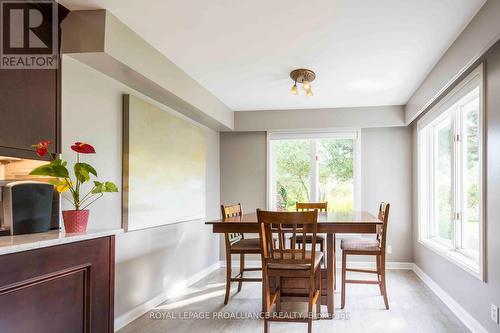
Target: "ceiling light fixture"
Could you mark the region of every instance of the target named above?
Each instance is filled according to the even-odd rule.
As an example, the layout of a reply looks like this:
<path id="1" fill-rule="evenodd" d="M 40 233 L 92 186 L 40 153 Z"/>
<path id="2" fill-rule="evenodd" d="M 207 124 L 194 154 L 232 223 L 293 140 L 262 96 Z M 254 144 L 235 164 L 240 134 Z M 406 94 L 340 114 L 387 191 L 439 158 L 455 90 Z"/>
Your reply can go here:
<path id="1" fill-rule="evenodd" d="M 296 82 L 295 82 L 291 89 L 291 93 L 294 95 L 297 95 L 298 94 L 298 90 Z"/>
<path id="2" fill-rule="evenodd" d="M 309 96 L 313 96 L 312 88 L 311 83 L 315 79 L 316 75 L 312 70 L 306 69 L 295 69 L 297 70 L 293 70 L 290 74 L 290 77 L 294 80 L 294 84 L 291 89 L 291 93 L 295 95 L 298 95 L 297 82 L 302 84 L 302 88 L 306 91 L 306 96 L 311 97 Z"/>

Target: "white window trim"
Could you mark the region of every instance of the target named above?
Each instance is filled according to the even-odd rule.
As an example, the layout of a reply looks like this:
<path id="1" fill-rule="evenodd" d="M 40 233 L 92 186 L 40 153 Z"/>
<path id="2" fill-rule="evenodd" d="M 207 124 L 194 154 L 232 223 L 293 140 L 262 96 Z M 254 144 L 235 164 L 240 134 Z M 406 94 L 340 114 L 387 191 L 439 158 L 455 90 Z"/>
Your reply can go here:
<path id="1" fill-rule="evenodd" d="M 438 103 L 417 122 L 417 187 L 418 223 L 417 228 L 418 242 L 456 265 L 480 280 L 486 282 L 485 267 L 486 250 L 485 246 L 486 214 L 486 145 L 485 102 L 484 85 L 484 65 L 482 63 L 475 69 Z M 479 83 L 479 135 L 482 139 L 479 149 L 479 160 L 482 170 L 480 177 L 481 188 L 480 195 L 481 208 L 480 213 L 479 252 L 479 262 L 477 266 L 469 257 L 454 249 L 451 249 L 435 239 L 425 237 L 428 233 L 428 224 L 425 220 L 429 221 L 429 216 L 422 216 L 423 206 L 429 204 L 422 199 L 420 194 L 424 190 L 420 187 L 429 187 L 420 179 L 428 179 L 426 168 L 422 165 L 428 157 L 423 157 L 422 145 L 429 144 L 426 137 L 424 140 L 420 134 L 420 129 L 439 118 L 446 110 L 466 95 L 459 92 L 463 89 L 468 88 L 476 79 Z"/>
<path id="2" fill-rule="evenodd" d="M 350 138 L 355 139 L 354 152 L 354 168 L 353 172 L 354 182 L 354 210 L 360 210 L 362 206 L 361 199 L 361 129 L 327 129 L 319 131 L 317 130 L 301 131 L 271 131 L 267 132 L 267 149 L 266 196 L 267 210 L 273 210 L 274 187 L 270 185 L 275 172 L 273 163 L 270 162 L 274 160 L 273 152 L 270 146 L 272 140 L 285 139 L 295 139 L 334 138 Z"/>

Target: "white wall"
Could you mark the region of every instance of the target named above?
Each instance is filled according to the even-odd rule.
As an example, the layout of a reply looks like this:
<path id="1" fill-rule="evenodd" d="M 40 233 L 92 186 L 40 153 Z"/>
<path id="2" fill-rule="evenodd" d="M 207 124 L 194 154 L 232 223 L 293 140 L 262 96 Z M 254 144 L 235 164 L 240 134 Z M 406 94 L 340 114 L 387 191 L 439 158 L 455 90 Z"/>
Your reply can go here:
<path id="1" fill-rule="evenodd" d="M 62 23 L 62 49 L 64 54 L 70 54 L 75 58 L 119 81 L 173 108 L 189 117 L 214 129 L 224 128 L 232 130 L 234 123 L 233 112 L 216 97 L 168 59 L 159 51 L 149 44 L 135 32 L 108 11 L 104 10 L 71 11 Z"/>
<path id="2" fill-rule="evenodd" d="M 361 135 L 361 165 L 362 209 L 377 214 L 380 201 L 386 201 L 391 203 L 388 244 L 393 246 L 393 253 L 388 255 L 387 261 L 412 262 L 412 211 L 411 207 L 412 201 L 411 183 L 412 179 L 412 157 L 411 153 L 412 143 L 411 130 L 407 127 L 363 129 Z M 225 204 L 229 204 L 241 202 L 245 211 L 252 211 L 258 208 L 266 208 L 266 132 L 259 132 L 237 132 L 221 133 L 221 202 Z M 225 257 L 223 244 L 222 243 L 220 257 L 223 261 Z M 362 261 L 366 258 L 357 258 Z"/>
<path id="3" fill-rule="evenodd" d="M 500 1 L 496 0 L 488 0 L 474 17 L 468 25 L 448 49 L 414 93 L 405 107 L 405 113 L 406 123 L 413 121 L 422 112 L 432 105 L 433 101 L 454 82 L 455 79 L 460 75 L 490 47 L 500 38 Z"/>
<path id="4" fill-rule="evenodd" d="M 204 225 L 204 221 L 200 220 L 125 233 L 116 237 L 116 275 L 115 298 L 115 318 L 121 318 L 135 308 L 156 297 L 170 293 L 185 279 L 217 262 L 219 257 L 218 235 L 212 234 L 210 227 Z M 63 158 L 74 161 L 74 153 L 68 148 L 74 141 L 84 141 L 95 145 L 97 154 L 84 156 L 85 160 L 92 164 L 97 170 L 100 179 L 114 181 L 121 189 L 122 109 L 122 94 L 127 93 L 136 95 L 162 108 L 162 106 L 120 83 L 69 57 L 64 55 L 62 66 L 62 136 Z M 205 127 L 206 135 L 207 174 L 206 187 L 206 210 L 207 218 L 211 219 L 219 216 L 219 134 Z M 92 206 L 89 228 L 121 228 L 121 194 L 108 194 Z M 69 207 L 64 202 L 63 209 Z"/>

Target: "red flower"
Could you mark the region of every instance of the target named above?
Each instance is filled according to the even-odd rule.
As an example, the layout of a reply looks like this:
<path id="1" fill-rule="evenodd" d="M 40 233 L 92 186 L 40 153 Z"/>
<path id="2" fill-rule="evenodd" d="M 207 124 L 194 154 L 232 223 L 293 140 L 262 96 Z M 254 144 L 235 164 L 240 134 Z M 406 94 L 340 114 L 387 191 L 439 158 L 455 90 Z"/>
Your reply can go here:
<path id="1" fill-rule="evenodd" d="M 71 146 L 71 149 L 76 152 L 79 153 L 87 154 L 96 153 L 94 147 L 86 143 L 80 142 L 76 142 L 75 144 Z"/>
<path id="2" fill-rule="evenodd" d="M 34 145 L 31 146 L 34 148 L 35 148 L 37 154 L 41 157 L 42 157 L 46 155 L 48 151 L 48 147 L 52 142 L 49 140 L 43 140 L 45 141 L 40 141 L 38 144 Z"/>

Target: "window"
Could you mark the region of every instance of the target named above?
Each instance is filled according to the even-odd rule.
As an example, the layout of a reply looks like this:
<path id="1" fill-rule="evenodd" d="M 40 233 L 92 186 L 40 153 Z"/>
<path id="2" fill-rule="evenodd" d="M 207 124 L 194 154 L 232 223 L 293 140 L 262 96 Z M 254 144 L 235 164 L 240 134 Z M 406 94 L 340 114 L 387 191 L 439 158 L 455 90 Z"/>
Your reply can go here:
<path id="1" fill-rule="evenodd" d="M 483 137 L 482 66 L 480 66 L 462 82 L 437 105 L 418 121 L 418 171 L 419 235 L 420 242 L 455 262 L 478 277 L 483 279 L 483 226 L 484 222 L 483 205 Z"/>
<path id="2" fill-rule="evenodd" d="M 359 208 L 360 203 L 359 176 L 359 132 L 316 133 L 270 133 L 268 137 L 268 208 L 273 210 L 286 211 L 294 211 L 296 202 L 328 202 L 328 210 L 333 211 L 348 211 Z"/>

